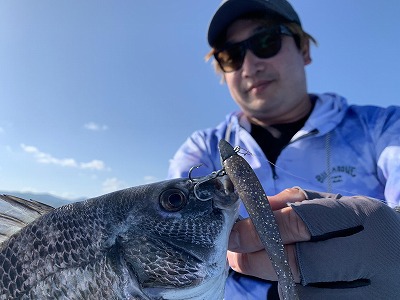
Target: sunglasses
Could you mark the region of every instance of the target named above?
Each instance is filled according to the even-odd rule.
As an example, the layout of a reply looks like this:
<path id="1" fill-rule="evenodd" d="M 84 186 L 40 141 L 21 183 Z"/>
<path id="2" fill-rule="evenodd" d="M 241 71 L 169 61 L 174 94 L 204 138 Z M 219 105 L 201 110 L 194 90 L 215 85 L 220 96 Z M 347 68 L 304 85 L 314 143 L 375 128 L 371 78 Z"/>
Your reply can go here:
<path id="1" fill-rule="evenodd" d="M 260 58 L 264 59 L 273 57 L 280 51 L 282 42 L 282 35 L 294 36 L 286 26 L 280 25 L 272 28 L 263 29 L 245 40 L 237 43 L 229 44 L 214 53 L 214 57 L 223 71 L 226 73 L 236 71 L 242 67 L 247 50 L 251 50 L 253 54 Z"/>

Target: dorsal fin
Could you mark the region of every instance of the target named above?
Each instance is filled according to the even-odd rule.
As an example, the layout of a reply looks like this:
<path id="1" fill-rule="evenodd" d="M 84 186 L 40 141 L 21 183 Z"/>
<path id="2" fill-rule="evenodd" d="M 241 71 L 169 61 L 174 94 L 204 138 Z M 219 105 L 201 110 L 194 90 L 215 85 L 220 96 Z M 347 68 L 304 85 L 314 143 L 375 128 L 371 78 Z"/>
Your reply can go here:
<path id="1" fill-rule="evenodd" d="M 0 245 L 12 235 L 20 230 L 27 225 L 32 222 L 39 217 L 53 210 L 53 207 L 37 201 L 32 200 L 28 200 L 14 196 L 10 195 L 0 195 Z"/>

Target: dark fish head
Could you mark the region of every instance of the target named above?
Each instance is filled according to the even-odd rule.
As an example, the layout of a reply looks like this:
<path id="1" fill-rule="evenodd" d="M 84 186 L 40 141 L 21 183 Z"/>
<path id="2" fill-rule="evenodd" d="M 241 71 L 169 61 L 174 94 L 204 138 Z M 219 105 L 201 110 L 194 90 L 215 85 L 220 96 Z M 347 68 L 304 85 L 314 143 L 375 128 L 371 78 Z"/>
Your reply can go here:
<path id="1" fill-rule="evenodd" d="M 135 280 L 142 291 L 152 299 L 188 299 L 222 299 L 223 290 L 227 273 L 226 253 L 229 233 L 237 217 L 238 205 L 238 195 L 233 191 L 233 186 L 227 176 L 212 178 L 201 178 L 192 180 L 184 179 L 170 180 L 120 191 L 107 196 L 111 200 L 116 197 L 120 199 L 118 208 L 112 201 L 108 202 L 110 206 L 110 237 L 108 241 L 110 249 L 123 273 L 128 274 Z"/>

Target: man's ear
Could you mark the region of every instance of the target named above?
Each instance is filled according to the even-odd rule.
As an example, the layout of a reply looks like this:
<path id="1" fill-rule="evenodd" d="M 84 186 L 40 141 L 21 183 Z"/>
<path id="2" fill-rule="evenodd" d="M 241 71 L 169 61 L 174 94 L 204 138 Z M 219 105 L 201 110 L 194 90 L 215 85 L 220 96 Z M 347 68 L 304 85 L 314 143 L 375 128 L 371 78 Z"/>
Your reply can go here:
<path id="1" fill-rule="evenodd" d="M 301 50 L 304 62 L 304 65 L 309 65 L 312 61 L 310 51 L 310 42 L 308 38 L 304 43 L 303 47 L 302 45 L 302 50 Z"/>

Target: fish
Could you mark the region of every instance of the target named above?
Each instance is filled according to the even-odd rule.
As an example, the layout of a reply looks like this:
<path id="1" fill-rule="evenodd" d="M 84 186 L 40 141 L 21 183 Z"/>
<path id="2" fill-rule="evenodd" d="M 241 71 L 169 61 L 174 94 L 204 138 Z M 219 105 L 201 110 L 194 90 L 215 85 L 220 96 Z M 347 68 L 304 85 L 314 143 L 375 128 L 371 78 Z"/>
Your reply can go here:
<path id="1" fill-rule="evenodd" d="M 0 222 L 11 225 L 13 233 L 0 244 L 0 299 L 137 299 L 151 300 L 172 299 L 210 300 L 223 299 L 225 283 L 229 269 L 226 256 L 229 233 L 237 218 L 239 202 L 238 197 L 228 176 L 212 174 L 203 178 L 179 178 L 125 189 L 93 198 L 53 208 L 42 203 L 4 195 L 0 197 L 15 209 L 21 211 L 22 217 L 15 213 L 10 217 L 5 210 L 0 217 Z M 27 217 L 32 212 L 34 221 Z"/>
<path id="2" fill-rule="evenodd" d="M 251 167 L 243 157 L 237 154 L 237 152 L 226 140 L 220 140 L 218 145 L 224 170 L 232 182 L 252 221 L 261 241 L 262 242 L 277 275 L 281 297 L 285 300 L 298 300 L 298 294 L 296 290 L 296 285 L 289 265 L 287 256 L 285 252 L 283 243 L 276 220 L 266 194 L 259 180 Z"/>

